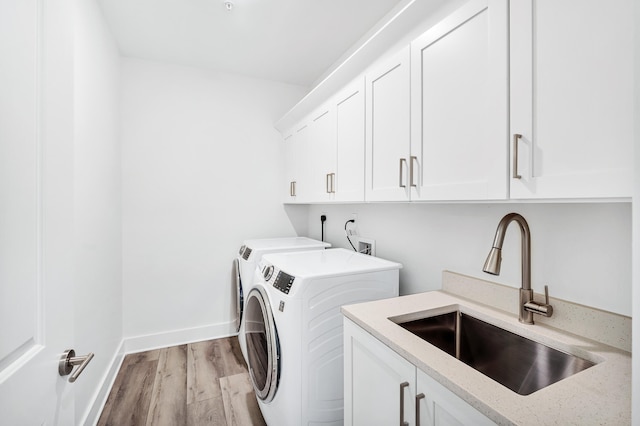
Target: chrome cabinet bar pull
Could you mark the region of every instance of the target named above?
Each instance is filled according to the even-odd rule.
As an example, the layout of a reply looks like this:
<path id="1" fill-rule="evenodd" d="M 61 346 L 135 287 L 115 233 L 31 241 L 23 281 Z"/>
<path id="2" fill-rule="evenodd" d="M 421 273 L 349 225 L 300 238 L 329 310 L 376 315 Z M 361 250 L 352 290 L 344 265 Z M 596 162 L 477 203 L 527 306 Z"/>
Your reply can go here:
<path id="1" fill-rule="evenodd" d="M 330 182 L 330 178 L 331 174 L 329 172 L 326 176 L 325 187 L 326 193 L 330 194 L 331 192 Z"/>
<path id="2" fill-rule="evenodd" d="M 403 184 L 403 163 L 406 163 L 406 159 L 404 158 L 400 158 L 399 163 L 399 187 L 404 188 L 406 188 L 406 185 Z"/>
<path id="3" fill-rule="evenodd" d="M 409 386 L 409 382 L 404 382 L 400 384 L 400 426 L 408 426 L 408 421 L 407 423 L 404 419 L 404 389 Z"/>
<path id="4" fill-rule="evenodd" d="M 415 396 L 415 422 L 416 426 L 420 426 L 420 401 L 425 398 L 425 393 L 421 393 Z"/>
<path id="5" fill-rule="evenodd" d="M 522 177 L 518 172 L 518 140 L 523 137 L 522 136 L 521 134 L 514 134 L 513 137 L 513 171 L 512 178 L 515 179 L 521 179 Z"/>
<path id="6" fill-rule="evenodd" d="M 336 192 L 335 187 L 335 179 L 336 175 L 335 173 L 331 173 L 331 193 L 335 193 Z"/>
<path id="7" fill-rule="evenodd" d="M 70 374 L 75 366 L 79 365 L 78 369 L 69 377 L 69 382 L 74 383 L 89 363 L 94 358 L 94 353 L 90 353 L 84 356 L 76 357 L 74 349 L 69 349 L 64 352 L 59 361 L 58 367 L 60 376 L 65 376 Z"/>
<path id="8" fill-rule="evenodd" d="M 290 196 L 294 197 L 295 195 L 296 197 L 296 181 L 291 181 L 290 184 Z"/>
<path id="9" fill-rule="evenodd" d="M 414 183 L 414 162 L 417 162 L 417 156 L 410 156 L 410 186 L 413 187 L 417 187 L 417 184 Z"/>

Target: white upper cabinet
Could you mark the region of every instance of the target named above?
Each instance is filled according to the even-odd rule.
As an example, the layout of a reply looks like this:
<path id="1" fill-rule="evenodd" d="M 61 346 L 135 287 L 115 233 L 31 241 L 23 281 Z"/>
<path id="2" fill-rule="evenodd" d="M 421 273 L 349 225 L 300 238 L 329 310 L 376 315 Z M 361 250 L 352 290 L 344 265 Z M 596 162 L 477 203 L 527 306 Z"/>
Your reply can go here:
<path id="1" fill-rule="evenodd" d="M 283 199 L 284 203 L 293 203 L 296 201 L 295 192 L 295 184 L 297 176 L 297 170 L 296 166 L 297 162 L 297 154 L 295 140 L 295 136 L 293 132 L 288 132 L 284 138 L 284 178 L 283 193 L 284 197 Z"/>
<path id="2" fill-rule="evenodd" d="M 311 171 L 310 186 L 310 202 L 364 202 L 364 165 L 365 141 L 364 136 L 365 130 L 364 79 L 360 78 L 346 87 L 314 113 L 309 124 L 310 167 Z"/>
<path id="3" fill-rule="evenodd" d="M 309 201 L 310 197 L 309 178 L 309 126 L 305 121 L 296 126 L 285 139 L 284 143 L 285 171 L 285 191 L 284 203 L 304 203 Z"/>
<path id="4" fill-rule="evenodd" d="M 360 78 L 338 93 L 334 102 L 336 112 L 337 162 L 335 172 L 332 178 L 334 200 L 342 202 L 364 202 L 365 174 L 365 100 L 364 79 Z"/>
<path id="5" fill-rule="evenodd" d="M 541 199 L 630 197 L 632 192 L 633 74 L 633 0 L 614 0 L 605 3 L 594 0 L 518 0 L 510 2 L 511 110 L 511 199 L 537 198 Z"/>
<path id="6" fill-rule="evenodd" d="M 465 201 L 536 199 L 562 200 L 628 198 L 632 194 L 633 110 L 634 71 L 633 56 L 633 0 L 613 0 L 605 5 L 598 0 L 471 0 L 397 53 L 382 58 L 364 73 L 364 84 L 360 79 L 325 104 L 292 133 L 297 157 L 294 175 L 288 174 L 288 202 Z M 363 128 L 365 144 L 361 144 Z"/>
<path id="7" fill-rule="evenodd" d="M 285 134 L 284 144 L 285 158 L 285 203 L 364 202 L 365 158 L 365 96 L 364 77 L 360 77 L 345 87 Z"/>
<path id="8" fill-rule="evenodd" d="M 359 202 L 364 202 L 365 127 L 364 82 L 363 76 L 348 85 L 299 124 L 291 137 L 285 138 L 285 148 L 287 168 L 286 186 L 287 186 L 286 202 L 294 203 Z"/>
<path id="9" fill-rule="evenodd" d="M 336 141 L 336 120 L 335 109 L 329 102 L 313 114 L 308 126 L 308 140 L 310 157 L 309 160 L 309 167 L 310 173 L 308 177 L 309 197 L 308 201 L 313 202 L 325 202 L 333 200 L 333 190 L 335 177 L 337 150 Z"/>
<path id="10" fill-rule="evenodd" d="M 366 161 L 365 196 L 367 201 L 402 201 L 410 199 L 411 178 L 409 169 L 410 159 L 410 51 L 408 46 L 396 54 L 381 61 L 373 66 L 366 74 Z"/>
<path id="11" fill-rule="evenodd" d="M 409 169 L 414 172 L 410 180 L 411 200 L 472 200 L 505 199 L 508 195 L 507 179 L 508 119 L 508 0 L 473 0 L 425 33 L 411 44 L 411 155 Z"/>

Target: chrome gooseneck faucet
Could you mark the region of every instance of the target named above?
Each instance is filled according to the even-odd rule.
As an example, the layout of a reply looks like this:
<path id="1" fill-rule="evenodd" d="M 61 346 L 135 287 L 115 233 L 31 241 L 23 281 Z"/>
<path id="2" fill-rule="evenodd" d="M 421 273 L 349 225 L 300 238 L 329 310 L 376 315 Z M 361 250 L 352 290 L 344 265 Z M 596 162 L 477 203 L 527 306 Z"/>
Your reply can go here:
<path id="1" fill-rule="evenodd" d="M 520 291 L 519 310 L 519 321 L 526 324 L 534 324 L 533 317 L 533 313 L 550 317 L 554 311 L 550 304 L 549 306 L 548 289 L 545 285 L 545 293 L 546 303 L 538 303 L 533 300 L 533 291 L 531 288 L 531 265 L 530 242 L 530 232 L 529 227 L 525 219 L 520 214 L 514 213 L 509 213 L 502 218 L 498 225 L 495 236 L 492 248 L 484 264 L 483 271 L 493 275 L 499 275 L 502 256 L 502 248 L 507 228 L 510 223 L 514 221 L 519 225 L 521 232 L 521 258 L 522 280 Z"/>

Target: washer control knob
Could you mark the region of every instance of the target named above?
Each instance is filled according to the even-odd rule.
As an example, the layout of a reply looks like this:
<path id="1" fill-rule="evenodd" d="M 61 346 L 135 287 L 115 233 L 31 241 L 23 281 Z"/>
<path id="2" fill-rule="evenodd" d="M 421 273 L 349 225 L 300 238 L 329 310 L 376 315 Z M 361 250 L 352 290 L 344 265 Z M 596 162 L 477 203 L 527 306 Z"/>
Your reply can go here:
<path id="1" fill-rule="evenodd" d="M 242 256 L 244 251 L 245 251 L 246 247 L 246 245 L 242 245 L 239 250 L 239 255 Z"/>
<path id="2" fill-rule="evenodd" d="M 274 270 L 273 264 L 268 266 L 267 265 L 263 271 L 263 276 L 266 281 L 267 281 L 272 277 Z"/>

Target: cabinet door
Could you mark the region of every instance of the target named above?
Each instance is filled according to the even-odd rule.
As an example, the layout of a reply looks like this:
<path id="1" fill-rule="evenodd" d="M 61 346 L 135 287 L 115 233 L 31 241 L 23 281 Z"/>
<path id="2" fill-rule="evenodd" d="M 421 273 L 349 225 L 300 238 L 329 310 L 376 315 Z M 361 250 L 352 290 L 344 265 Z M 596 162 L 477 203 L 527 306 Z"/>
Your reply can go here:
<path id="1" fill-rule="evenodd" d="M 296 142 L 295 133 L 290 133 L 284 137 L 284 158 L 285 162 L 284 167 L 284 181 L 283 188 L 285 189 L 284 193 L 284 203 L 296 203 L 295 189 L 297 176 L 298 175 L 297 168 L 297 159 L 299 155 Z"/>
<path id="2" fill-rule="evenodd" d="M 383 60 L 366 73 L 366 182 L 365 195 L 367 201 L 397 201 L 408 200 L 410 196 L 409 187 L 410 117 L 410 51 L 408 46 L 393 56 Z"/>
<path id="3" fill-rule="evenodd" d="M 344 318 L 344 354 L 345 366 L 344 370 L 345 388 L 345 425 L 378 425 L 382 426 L 402 424 L 400 415 L 404 415 L 403 420 L 414 425 L 415 375 L 415 367 L 403 358 L 349 320 Z M 401 398 L 404 403 L 401 408 Z"/>
<path id="4" fill-rule="evenodd" d="M 416 377 L 417 382 L 418 406 L 419 413 L 417 412 L 420 421 L 416 426 L 454 426 L 473 425 L 477 426 L 492 425 L 496 424 L 470 405 L 429 376 L 420 370 L 417 370 Z"/>
<path id="5" fill-rule="evenodd" d="M 507 193 L 508 105 L 508 0 L 473 0 L 428 31 L 412 43 L 412 136 L 411 141 L 412 199 L 435 200 L 469 200 L 506 199 Z"/>
<path id="6" fill-rule="evenodd" d="M 364 78 L 361 78 L 338 94 L 335 99 L 337 144 L 337 158 L 336 171 L 333 177 L 333 185 L 335 200 L 343 202 L 364 202 L 365 174 L 365 111 Z"/>
<path id="7" fill-rule="evenodd" d="M 333 200 L 333 183 L 336 171 L 336 124 L 335 109 L 329 102 L 324 107 L 318 110 L 313 114 L 307 130 L 309 161 L 308 189 L 309 193 L 308 202 L 325 202 Z"/>
<path id="8" fill-rule="evenodd" d="M 561 198 L 630 197 L 632 189 L 633 80 L 633 0 L 613 0 L 604 4 L 596 0 L 519 0 L 510 2 L 511 110 L 511 128 L 512 144 L 511 174 L 511 190 L 511 198 Z"/>
<path id="9" fill-rule="evenodd" d="M 309 167 L 309 125 L 305 122 L 297 127 L 291 139 L 292 146 L 288 148 L 287 162 L 291 163 L 290 174 L 290 182 L 293 182 L 293 197 L 290 197 L 291 201 L 297 203 L 303 203 L 308 201 L 310 196 L 309 179 L 310 172 Z"/>

